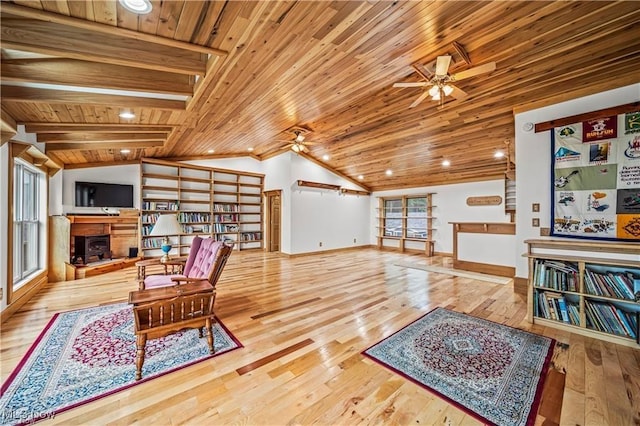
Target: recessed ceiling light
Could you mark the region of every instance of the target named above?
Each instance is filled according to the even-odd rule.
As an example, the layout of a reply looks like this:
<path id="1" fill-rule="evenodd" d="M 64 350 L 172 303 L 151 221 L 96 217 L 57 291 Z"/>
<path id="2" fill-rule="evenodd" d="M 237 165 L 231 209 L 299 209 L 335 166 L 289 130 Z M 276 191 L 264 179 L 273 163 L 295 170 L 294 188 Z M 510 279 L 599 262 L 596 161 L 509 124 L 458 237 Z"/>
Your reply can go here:
<path id="1" fill-rule="evenodd" d="M 150 0 L 119 0 L 120 4 L 126 9 L 134 13 L 139 14 L 146 14 L 152 11 L 152 5 Z"/>
<path id="2" fill-rule="evenodd" d="M 122 149 L 121 148 L 120 153 L 125 154 L 127 154 L 131 152 L 131 150 L 127 149 Z"/>
<path id="3" fill-rule="evenodd" d="M 358 178 L 359 180 L 363 180 L 364 178 L 364 176 L 363 175 L 359 175 Z"/>
<path id="4" fill-rule="evenodd" d="M 447 167 L 451 165 L 449 164 L 451 164 L 449 160 L 445 160 L 442 162 L 442 166 Z"/>
<path id="5" fill-rule="evenodd" d="M 326 161 L 330 159 L 330 156 L 328 154 L 324 154 L 322 157 L 324 161 Z"/>
<path id="6" fill-rule="evenodd" d="M 135 114 L 132 114 L 134 113 L 128 111 L 124 111 L 119 114 L 119 117 L 125 119 L 130 119 L 135 118 Z"/>
<path id="7" fill-rule="evenodd" d="M 210 154 L 214 153 L 216 151 L 213 149 L 209 149 L 207 152 Z"/>
<path id="8" fill-rule="evenodd" d="M 249 147 L 247 150 L 250 152 L 251 152 L 255 149 L 253 147 Z"/>
<path id="9" fill-rule="evenodd" d="M 386 173 L 387 176 L 391 176 L 393 173 L 391 169 L 387 169 L 385 173 Z"/>
<path id="10" fill-rule="evenodd" d="M 500 158 L 504 157 L 504 153 L 501 151 L 496 151 L 494 155 L 495 158 Z"/>

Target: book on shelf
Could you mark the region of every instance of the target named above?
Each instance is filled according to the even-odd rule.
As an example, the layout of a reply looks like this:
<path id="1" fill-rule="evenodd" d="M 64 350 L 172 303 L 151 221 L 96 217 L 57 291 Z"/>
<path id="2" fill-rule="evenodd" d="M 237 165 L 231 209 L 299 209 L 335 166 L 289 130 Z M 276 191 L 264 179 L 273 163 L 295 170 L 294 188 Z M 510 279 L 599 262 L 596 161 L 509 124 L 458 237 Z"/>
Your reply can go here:
<path id="1" fill-rule="evenodd" d="M 627 300 L 636 300 L 636 287 L 634 275 L 630 271 L 620 272 L 614 272 L 612 271 L 598 272 L 586 267 L 585 272 L 585 286 L 588 294 Z"/>
<path id="2" fill-rule="evenodd" d="M 589 300 L 585 300 L 585 310 L 587 326 L 596 330 L 608 333 L 632 338 L 637 341 L 639 333 L 638 326 L 638 313 L 624 310 L 610 303 Z"/>
<path id="3" fill-rule="evenodd" d="M 578 307 L 575 303 L 568 302 L 562 294 L 548 291 L 537 292 L 536 302 L 534 308 L 534 314 L 539 317 L 563 322 L 568 324 L 579 325 L 579 316 Z"/>
<path id="4" fill-rule="evenodd" d="M 578 270 L 577 265 L 569 262 L 565 262 L 541 259 L 535 259 L 534 264 L 534 270 L 533 281 L 535 286 L 549 288 L 554 290 L 578 292 Z"/>

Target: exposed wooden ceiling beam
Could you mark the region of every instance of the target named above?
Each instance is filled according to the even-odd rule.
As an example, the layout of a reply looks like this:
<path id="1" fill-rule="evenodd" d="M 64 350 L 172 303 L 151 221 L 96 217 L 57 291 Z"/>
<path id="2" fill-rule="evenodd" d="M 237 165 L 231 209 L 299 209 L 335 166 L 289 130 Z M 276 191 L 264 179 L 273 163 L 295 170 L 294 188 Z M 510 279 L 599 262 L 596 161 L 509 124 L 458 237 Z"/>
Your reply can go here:
<path id="1" fill-rule="evenodd" d="M 205 46 L 197 45 L 144 33 L 115 27 L 81 19 L 75 18 L 61 14 L 54 14 L 33 8 L 25 7 L 5 2 L 2 6 L 2 12 L 21 17 L 56 23 L 71 27 L 123 37 L 133 40 L 138 40 L 161 45 L 217 56 L 224 56 L 227 52 L 217 49 Z"/>
<path id="2" fill-rule="evenodd" d="M 70 123 L 28 123 L 24 123 L 26 132 L 31 133 L 47 133 L 94 132 L 123 133 L 137 132 L 154 133 L 170 133 L 174 126 L 144 124 L 146 125 L 134 124 L 118 124 L 114 123 L 108 124 L 88 123 L 84 124 Z"/>
<path id="3" fill-rule="evenodd" d="M 135 141 L 165 141 L 169 133 L 93 133 L 95 132 L 85 133 L 77 132 L 79 133 L 37 133 L 37 141 L 46 143 L 59 142 L 103 142 L 112 141 L 116 142 Z"/>
<path id="4" fill-rule="evenodd" d="M 109 142 L 101 143 L 103 142 L 87 143 L 49 143 L 45 145 L 46 152 L 53 151 L 84 150 L 111 150 L 158 147 L 163 145 L 163 141 L 141 141 L 137 142 Z"/>
<path id="5" fill-rule="evenodd" d="M 164 93 L 187 96 L 193 96 L 192 76 L 161 71 L 82 61 L 74 59 L 52 58 L 45 59 L 13 60 L 3 60 L 1 68 L 3 81 L 33 82 L 49 84 L 91 87 L 158 93 Z"/>
<path id="6" fill-rule="evenodd" d="M 4 108 L 1 108 L 0 121 L 0 143 L 3 144 L 11 139 L 17 132 L 17 126 L 16 122 L 13 117 L 4 110 Z"/>
<path id="7" fill-rule="evenodd" d="M 563 126 L 588 120 L 625 113 L 640 111 L 640 101 L 631 103 L 581 114 L 561 118 L 545 122 L 535 124 L 535 133 L 550 130 L 556 127 Z"/>
<path id="8" fill-rule="evenodd" d="M 100 33 L 93 30 L 75 28 L 55 23 L 36 20 L 7 17 L 3 8 L 1 29 L 3 48 L 22 50 L 76 59 L 191 75 L 204 75 L 206 68 L 206 54 L 154 43 L 122 37 L 118 32 L 111 34 Z"/>
<path id="9" fill-rule="evenodd" d="M 100 94 L 81 92 L 45 89 L 2 85 L 1 88 L 3 101 L 24 102 L 48 102 L 52 103 L 89 104 L 111 106 L 129 108 L 151 108 L 171 110 L 185 110 L 186 106 L 184 101 L 114 95 Z"/>

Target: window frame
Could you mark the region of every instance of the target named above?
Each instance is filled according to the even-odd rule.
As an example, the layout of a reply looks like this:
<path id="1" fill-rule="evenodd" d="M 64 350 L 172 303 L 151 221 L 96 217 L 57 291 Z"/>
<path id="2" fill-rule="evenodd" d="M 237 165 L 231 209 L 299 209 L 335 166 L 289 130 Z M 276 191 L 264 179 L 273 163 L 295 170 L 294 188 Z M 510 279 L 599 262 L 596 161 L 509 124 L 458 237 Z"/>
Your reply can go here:
<path id="1" fill-rule="evenodd" d="M 13 175 L 12 189 L 13 195 L 13 210 L 11 219 L 13 230 L 11 244 L 13 248 L 12 255 L 12 278 L 11 282 L 13 290 L 17 290 L 23 286 L 28 278 L 42 269 L 43 261 L 40 257 L 39 251 L 42 222 L 40 201 L 43 172 L 18 157 L 14 162 L 12 171 Z M 32 186 L 25 192 L 25 178 L 29 178 Z M 36 257 L 34 262 L 29 263 L 34 253 Z M 18 265 L 19 271 L 15 270 Z"/>

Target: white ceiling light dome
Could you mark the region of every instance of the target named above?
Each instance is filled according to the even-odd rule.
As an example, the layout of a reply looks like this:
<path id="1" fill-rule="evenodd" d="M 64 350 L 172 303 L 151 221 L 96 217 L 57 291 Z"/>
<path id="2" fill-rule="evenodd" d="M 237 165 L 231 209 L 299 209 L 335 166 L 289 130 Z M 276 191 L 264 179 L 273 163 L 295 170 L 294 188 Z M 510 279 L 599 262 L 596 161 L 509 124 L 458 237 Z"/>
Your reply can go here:
<path id="1" fill-rule="evenodd" d="M 139 14 L 146 14 L 152 11 L 152 5 L 150 0 L 119 0 L 120 4 L 126 9 L 134 13 Z"/>

